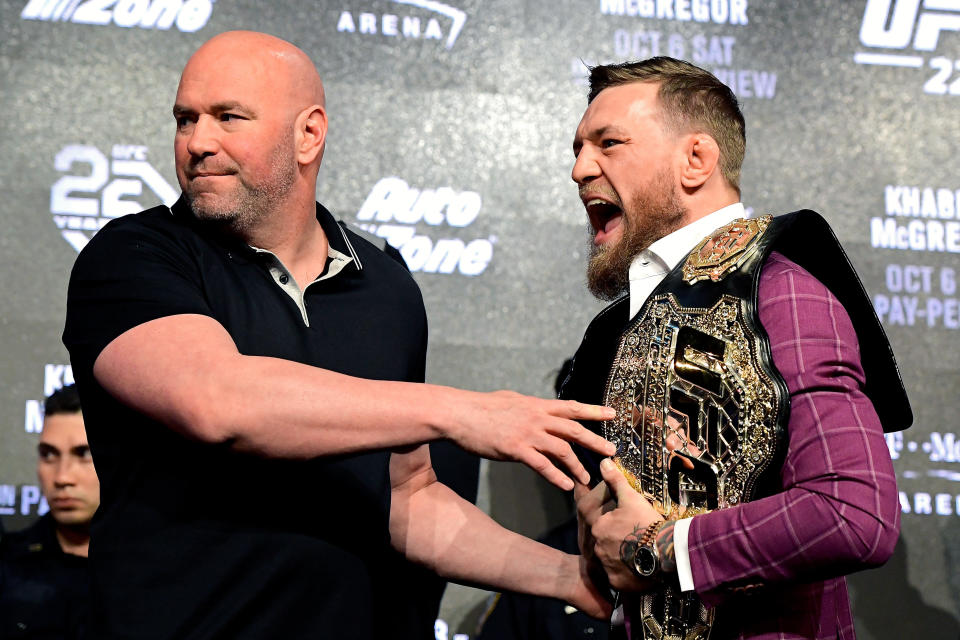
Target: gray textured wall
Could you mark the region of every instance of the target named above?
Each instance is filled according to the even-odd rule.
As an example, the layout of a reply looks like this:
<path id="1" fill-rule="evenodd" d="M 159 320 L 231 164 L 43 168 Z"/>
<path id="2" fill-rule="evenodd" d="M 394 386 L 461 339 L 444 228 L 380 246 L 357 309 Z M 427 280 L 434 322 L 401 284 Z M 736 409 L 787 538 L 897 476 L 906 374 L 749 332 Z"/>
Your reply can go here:
<path id="1" fill-rule="evenodd" d="M 888 439 L 898 473 L 903 511 L 902 545 L 888 567 L 853 577 L 852 588 L 861 639 L 956 638 L 960 629 L 960 429 L 955 418 L 960 408 L 960 299 L 953 276 L 960 270 L 960 179 L 957 172 L 957 116 L 960 105 L 960 3 L 955 0 L 443 0 L 291 0 L 267 3 L 250 0 L 3 0 L 0 4 L 0 189 L 1 343 L 0 514 L 8 529 L 20 527 L 41 510 L 32 473 L 39 401 L 71 375 L 60 339 L 69 266 L 99 218 L 144 208 L 174 196 L 171 106 L 180 68 L 194 48 L 215 33 L 240 27 L 266 31 L 295 42 L 314 58 L 327 85 L 331 130 L 317 198 L 347 219 L 371 225 L 402 243 L 425 295 L 431 326 L 428 379 L 479 390 L 505 388 L 549 396 L 555 369 L 575 348 L 589 319 L 600 308 L 584 289 L 585 217 L 570 179 L 572 133 L 585 106 L 584 64 L 670 53 L 713 70 L 741 96 L 748 125 L 748 154 L 743 181 L 744 203 L 758 213 L 814 208 L 827 216 L 860 271 L 897 352 L 917 416 L 913 429 Z M 508 526 L 535 536 L 564 517 L 565 499 L 517 465 L 484 465 L 480 504 Z M 457 586 L 448 592 L 443 611 L 450 633 L 469 633 L 486 594 Z M 419 211 L 394 205 L 414 189 L 447 200 L 449 219 L 418 220 Z"/>

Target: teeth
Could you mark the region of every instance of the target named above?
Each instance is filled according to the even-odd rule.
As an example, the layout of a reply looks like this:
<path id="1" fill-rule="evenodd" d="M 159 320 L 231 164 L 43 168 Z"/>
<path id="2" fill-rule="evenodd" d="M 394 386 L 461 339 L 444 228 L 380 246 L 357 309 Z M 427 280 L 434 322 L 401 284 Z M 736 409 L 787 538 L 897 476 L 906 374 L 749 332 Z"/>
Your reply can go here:
<path id="1" fill-rule="evenodd" d="M 599 198 L 595 198 L 585 201 L 585 207 L 589 208 L 598 206 L 611 209 L 618 210 L 620 209 L 620 207 L 606 200 Z"/>

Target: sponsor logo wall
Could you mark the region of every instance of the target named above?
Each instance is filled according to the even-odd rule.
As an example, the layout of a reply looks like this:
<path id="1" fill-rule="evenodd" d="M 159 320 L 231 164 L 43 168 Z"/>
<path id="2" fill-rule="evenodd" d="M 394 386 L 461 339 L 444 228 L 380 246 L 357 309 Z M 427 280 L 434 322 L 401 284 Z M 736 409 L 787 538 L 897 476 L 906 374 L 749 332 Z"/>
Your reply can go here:
<path id="1" fill-rule="evenodd" d="M 439 231 L 431 236 L 417 234 L 418 224 L 430 227 L 444 227 L 446 232 L 470 226 L 480 213 L 482 202 L 480 194 L 473 191 L 455 191 L 448 186 L 435 189 L 420 189 L 409 186 L 402 178 L 388 177 L 378 181 L 356 215 L 358 226 L 385 239 L 400 251 L 411 271 L 418 272 L 451 274 L 457 272 L 468 277 L 483 274 L 492 257 L 495 238 L 477 238 L 467 242 L 455 237 L 437 237 L 446 233 Z"/>
<path id="2" fill-rule="evenodd" d="M 960 4 L 954 0 L 868 0 L 859 35 L 863 49 L 855 53 L 854 60 L 857 64 L 912 68 L 924 70 L 917 73 L 918 78 L 923 78 L 922 91 L 930 94 L 960 96 L 960 59 L 954 38 L 960 30 Z"/>
<path id="3" fill-rule="evenodd" d="M 956 170 L 956 116 L 960 103 L 960 3 L 956 0 L 558 0 L 551 2 L 500 0 L 313 0 L 270 5 L 229 0 L 20 0 L 0 5 L 1 109 L 0 188 L 4 190 L 0 338 L 5 354 L 0 396 L 0 517 L 10 530 L 46 511 L 34 474 L 35 441 L 42 424 L 42 398 L 73 378 L 60 338 L 70 264 L 89 239 L 111 219 L 178 198 L 172 162 L 172 102 L 179 70 L 192 49 L 217 32 L 238 28 L 262 29 L 296 42 L 312 55 L 327 83 L 331 128 L 318 196 L 334 213 L 398 248 L 424 291 L 432 332 L 427 374 L 431 382 L 550 395 L 553 372 L 576 347 L 589 320 L 601 306 L 585 292 L 586 220 L 570 176 L 572 133 L 585 106 L 586 65 L 665 54 L 685 58 L 713 71 L 741 97 L 747 121 L 748 149 L 742 184 L 745 205 L 757 214 L 816 208 L 830 221 L 858 269 L 897 353 L 916 417 L 913 429 L 886 437 L 901 489 L 902 545 L 888 567 L 851 579 L 858 636 L 867 640 L 925 635 L 917 620 L 946 620 L 948 632 L 960 633 L 960 384 L 960 262 L 960 186 Z M 512 466 L 489 463 L 482 474 L 481 505 L 510 527 L 536 536 L 564 518 L 562 498 Z M 484 591 L 449 588 L 436 637 L 465 640 L 486 603 Z"/>
<path id="4" fill-rule="evenodd" d="M 597 60 L 591 64 L 666 55 L 687 60 L 708 69 L 732 89 L 742 99 L 772 99 L 776 96 L 777 74 L 774 70 L 754 68 L 757 60 L 739 54 L 737 40 L 749 27 L 749 0 L 690 0 L 663 2 L 652 0 L 605 0 L 599 3 L 599 15 L 606 17 L 628 17 L 634 20 L 618 21 L 612 37 L 612 55 L 595 55 Z M 571 66 L 574 77 L 586 84 L 586 72 L 582 55 L 572 58 Z M 752 68 L 745 68 L 744 63 L 749 61 Z"/>
<path id="5" fill-rule="evenodd" d="M 455 7 L 430 0 L 392 0 L 392 2 L 406 7 L 391 7 L 391 12 L 377 13 L 367 10 L 353 11 L 346 9 L 341 12 L 336 27 L 338 32 L 374 36 L 380 35 L 389 38 L 420 39 L 441 41 L 446 49 L 452 49 L 467 19 L 467 13 Z M 419 15 L 410 8 L 421 9 Z"/>
<path id="6" fill-rule="evenodd" d="M 173 27 L 182 32 L 195 32 L 206 25 L 213 11 L 213 0 L 29 0 L 21 13 L 21 19 L 55 22 L 60 21 L 88 25 L 110 25 L 120 27 L 167 30 Z"/>

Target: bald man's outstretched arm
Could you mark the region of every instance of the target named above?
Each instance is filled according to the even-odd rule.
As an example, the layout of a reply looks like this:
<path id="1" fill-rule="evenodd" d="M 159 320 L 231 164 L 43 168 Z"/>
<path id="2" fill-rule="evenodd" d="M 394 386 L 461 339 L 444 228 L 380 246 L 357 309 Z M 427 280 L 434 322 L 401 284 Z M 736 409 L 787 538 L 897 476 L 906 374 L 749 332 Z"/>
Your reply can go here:
<path id="1" fill-rule="evenodd" d="M 390 466 L 391 494 L 390 531 L 392 544 L 409 559 L 426 566 L 445 578 L 462 583 L 480 584 L 500 590 L 508 590 L 564 600 L 589 615 L 599 618 L 609 618 L 611 606 L 588 578 L 586 563 L 581 556 L 570 555 L 505 529 L 477 508 L 437 481 L 431 466 L 428 447 L 421 446 L 408 453 L 393 453 Z"/>
<path id="2" fill-rule="evenodd" d="M 95 361 L 94 374 L 98 382 L 118 400 L 181 433 L 204 442 L 225 443 L 235 449 L 268 457 L 305 459 L 321 456 L 419 444 L 436 439 L 449 439 L 469 451 L 488 458 L 523 462 L 563 489 L 572 489 L 572 481 L 561 468 L 585 482 L 590 479 L 568 443 L 575 442 L 604 455 L 612 455 L 614 447 L 575 421 L 612 418 L 613 410 L 566 401 L 540 399 L 509 392 L 481 393 L 434 385 L 361 379 L 282 359 L 241 355 L 227 331 L 216 321 L 204 315 L 183 314 L 159 318 L 129 329 L 107 345 Z"/>

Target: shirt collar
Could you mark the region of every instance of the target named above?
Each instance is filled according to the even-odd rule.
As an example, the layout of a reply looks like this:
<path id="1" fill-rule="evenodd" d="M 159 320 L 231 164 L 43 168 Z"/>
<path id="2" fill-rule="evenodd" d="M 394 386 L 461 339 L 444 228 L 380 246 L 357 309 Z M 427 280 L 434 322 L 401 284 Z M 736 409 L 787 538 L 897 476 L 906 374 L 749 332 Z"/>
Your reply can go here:
<path id="1" fill-rule="evenodd" d="M 652 270 L 662 273 L 667 273 L 673 270 L 686 255 L 705 237 L 712 231 L 739 218 L 746 217 L 744 205 L 738 202 L 715 211 L 671 233 L 656 241 L 635 257 L 630 266 L 629 276 L 631 280 L 644 277 Z"/>

